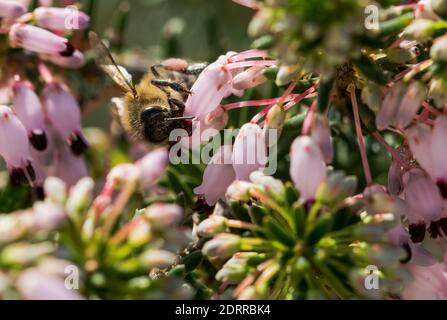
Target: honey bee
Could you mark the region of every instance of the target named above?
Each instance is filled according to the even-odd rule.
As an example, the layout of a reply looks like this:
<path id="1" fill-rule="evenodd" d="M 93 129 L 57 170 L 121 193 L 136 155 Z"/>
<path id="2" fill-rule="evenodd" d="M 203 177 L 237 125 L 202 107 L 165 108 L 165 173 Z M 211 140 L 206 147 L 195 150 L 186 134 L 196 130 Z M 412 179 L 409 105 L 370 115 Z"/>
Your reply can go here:
<path id="1" fill-rule="evenodd" d="M 152 65 L 147 73 L 137 85 L 133 85 L 132 78 L 125 68 L 117 64 L 109 50 L 96 33 L 90 31 L 89 38 L 91 47 L 94 52 L 97 65 L 114 80 L 114 81 L 125 93 L 117 113 L 124 129 L 137 139 L 153 143 L 163 143 L 167 141 L 172 130 L 179 128 L 187 128 L 191 118 L 183 117 L 186 99 L 190 93 L 189 89 L 207 64 L 195 64 L 179 63 L 173 67 L 162 64 Z"/>

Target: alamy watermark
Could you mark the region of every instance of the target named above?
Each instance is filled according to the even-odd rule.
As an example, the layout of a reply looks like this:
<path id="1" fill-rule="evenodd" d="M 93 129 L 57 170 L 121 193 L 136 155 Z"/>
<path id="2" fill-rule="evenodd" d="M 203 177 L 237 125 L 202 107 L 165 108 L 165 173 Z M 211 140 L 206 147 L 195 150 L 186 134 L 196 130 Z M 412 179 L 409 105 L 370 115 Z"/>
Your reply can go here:
<path id="1" fill-rule="evenodd" d="M 169 156 L 170 162 L 175 165 L 182 164 L 209 164 L 222 146 L 231 145 L 236 138 L 240 133 L 240 129 L 227 129 L 220 131 L 213 128 L 208 128 L 201 130 L 200 123 L 194 123 L 194 129 L 191 135 L 184 129 L 176 129 L 171 131 L 169 138 L 171 145 Z M 265 174 L 270 175 L 274 174 L 277 169 L 277 153 L 278 129 L 264 129 L 261 136 L 253 134 L 248 134 L 239 138 L 239 153 L 234 152 L 232 156 L 222 155 L 217 164 L 242 165 L 259 165 Z"/>
<path id="2" fill-rule="evenodd" d="M 64 8 L 64 13 L 65 17 L 64 26 L 66 30 L 79 30 L 80 28 L 80 13 L 79 9 L 75 6 L 66 6 L 68 7 Z"/>
<path id="3" fill-rule="evenodd" d="M 380 26 L 379 21 L 380 23 L 380 16 L 379 7 L 375 5 L 368 5 L 365 9 L 364 11 L 365 17 L 364 25 L 367 30 L 379 30 Z"/>
<path id="4" fill-rule="evenodd" d="M 365 268 L 365 273 L 366 275 L 364 281 L 364 286 L 366 290 L 379 290 L 380 288 L 379 275 L 380 272 L 378 267 L 374 265 L 370 265 Z"/>

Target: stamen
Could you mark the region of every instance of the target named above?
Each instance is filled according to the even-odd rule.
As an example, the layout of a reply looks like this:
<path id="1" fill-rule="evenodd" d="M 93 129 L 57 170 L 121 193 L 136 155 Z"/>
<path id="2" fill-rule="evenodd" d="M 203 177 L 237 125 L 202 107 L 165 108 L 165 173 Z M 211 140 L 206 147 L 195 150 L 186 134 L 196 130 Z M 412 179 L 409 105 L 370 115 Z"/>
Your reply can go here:
<path id="1" fill-rule="evenodd" d="M 258 66 L 264 66 L 268 67 L 271 66 L 276 65 L 277 61 L 275 60 L 250 60 L 248 61 L 244 61 L 232 63 L 228 64 L 225 68 L 228 70 L 243 68 L 247 67 Z"/>

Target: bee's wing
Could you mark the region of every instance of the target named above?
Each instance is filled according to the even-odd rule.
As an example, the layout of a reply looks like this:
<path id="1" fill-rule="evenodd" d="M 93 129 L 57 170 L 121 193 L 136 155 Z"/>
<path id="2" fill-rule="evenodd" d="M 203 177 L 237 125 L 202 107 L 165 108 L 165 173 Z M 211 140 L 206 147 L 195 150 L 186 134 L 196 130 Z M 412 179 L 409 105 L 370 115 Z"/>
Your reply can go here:
<path id="1" fill-rule="evenodd" d="M 95 53 L 95 59 L 98 66 L 114 80 L 117 85 L 127 92 L 131 92 L 136 96 L 136 90 L 132 82 L 132 76 L 128 73 L 124 67 L 117 65 L 113 57 L 108 49 L 96 33 L 90 31 L 89 38 L 90 44 Z"/>

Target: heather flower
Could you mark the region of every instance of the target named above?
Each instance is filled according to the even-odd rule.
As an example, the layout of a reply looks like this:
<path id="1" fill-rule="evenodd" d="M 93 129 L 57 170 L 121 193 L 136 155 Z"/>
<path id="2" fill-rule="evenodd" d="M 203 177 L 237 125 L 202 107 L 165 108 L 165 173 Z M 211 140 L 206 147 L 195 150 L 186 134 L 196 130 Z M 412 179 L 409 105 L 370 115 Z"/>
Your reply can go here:
<path id="1" fill-rule="evenodd" d="M 391 125 L 394 125 L 401 129 L 405 129 L 415 117 L 420 107 L 426 96 L 425 84 L 415 81 L 410 84 L 407 89 L 403 84 L 399 83 L 394 86 L 387 95 L 384 100 L 381 108 L 376 118 L 376 125 L 379 130 L 385 129 Z"/>
<path id="2" fill-rule="evenodd" d="M 80 179 L 88 175 L 88 170 L 85 161 L 82 157 L 78 157 L 74 155 L 68 148 L 63 147 L 55 150 L 54 155 L 54 161 L 52 167 L 52 175 L 59 178 L 64 181 L 67 185 L 71 186 L 76 184 Z"/>
<path id="3" fill-rule="evenodd" d="M 40 27 L 54 31 L 60 32 L 73 29 L 80 30 L 86 29 L 90 23 L 90 19 L 88 15 L 83 12 L 77 11 L 75 15 L 70 8 L 43 7 L 39 7 L 33 13 L 36 24 Z M 69 19 L 74 19 L 77 21 L 72 21 Z"/>
<path id="4" fill-rule="evenodd" d="M 27 50 L 39 53 L 53 55 L 59 55 L 65 57 L 72 56 L 75 50 L 73 46 L 68 41 L 68 40 L 42 28 L 23 24 L 16 24 L 11 27 L 9 35 L 11 45 L 15 47 L 21 47 Z"/>
<path id="5" fill-rule="evenodd" d="M 314 122 L 311 131 L 311 137 L 319 147 L 323 155 L 325 163 L 330 163 L 333 158 L 334 152 L 331 139 L 331 133 L 328 119 L 325 116 L 317 115 L 314 120 Z"/>
<path id="6" fill-rule="evenodd" d="M 267 165 L 267 147 L 263 130 L 256 124 L 249 123 L 242 126 L 235 140 L 233 148 L 233 167 L 236 173 L 236 178 L 239 180 L 249 181 L 250 174 L 255 171 L 259 170 Z"/>
<path id="7" fill-rule="evenodd" d="M 194 189 L 195 194 L 204 195 L 206 201 L 208 205 L 213 205 L 220 199 L 224 199 L 226 190 L 234 180 L 236 176 L 232 163 L 232 146 L 224 145 L 219 148 L 211 160 L 204 172 L 202 184 Z"/>
<path id="8" fill-rule="evenodd" d="M 24 5 L 18 2 L 10 0 L 0 0 L 0 17 L 3 18 L 17 18 L 24 14 L 26 11 L 26 9 Z"/>
<path id="9" fill-rule="evenodd" d="M 0 154 L 6 162 L 9 170 L 12 182 L 16 184 L 23 183 L 28 183 L 35 180 L 35 172 L 31 163 L 30 147 L 26 130 L 20 121 L 8 106 L 0 106 Z"/>
<path id="10" fill-rule="evenodd" d="M 159 148 L 159 149 L 152 151 L 147 155 L 141 159 L 137 162 L 137 166 L 141 173 L 139 174 L 142 187 L 146 189 L 147 188 L 155 184 L 159 178 L 163 175 L 168 164 L 168 151 L 164 148 Z"/>
<path id="11" fill-rule="evenodd" d="M 298 138 L 292 143 L 290 154 L 290 175 L 295 185 L 300 192 L 300 201 L 303 202 L 314 201 L 316 193 L 320 184 L 326 180 L 326 168 L 323 156 L 315 141 L 313 141 L 311 137 L 303 136 Z"/>
<path id="12" fill-rule="evenodd" d="M 68 217 L 63 207 L 59 205 L 45 202 L 40 202 L 35 204 L 33 210 L 34 226 L 35 230 L 53 230 L 66 220 Z"/>
<path id="13" fill-rule="evenodd" d="M 48 117 L 54 127 L 68 144 L 75 155 L 79 155 L 85 152 L 88 147 L 88 145 L 82 132 L 81 125 L 81 114 L 79 104 L 69 91 L 67 87 L 61 83 L 57 82 L 52 82 L 47 85 L 43 91 L 42 96 L 42 102 Z"/>
<path id="14" fill-rule="evenodd" d="M 66 288 L 64 278 L 49 274 L 36 268 L 32 268 L 21 273 L 17 281 L 17 286 L 22 297 L 27 300 L 81 300 L 82 298 L 77 292 L 76 290 L 71 290 Z"/>
<path id="15" fill-rule="evenodd" d="M 402 297 L 407 300 L 432 300 L 447 299 L 447 274 L 444 263 L 437 263 L 433 265 L 424 267 L 416 265 L 412 265 L 408 268 L 412 272 L 413 279 L 405 288 L 402 294 Z"/>
<path id="16" fill-rule="evenodd" d="M 241 72 L 232 78 L 232 85 L 234 89 L 239 90 L 246 90 L 257 86 L 263 83 L 267 80 L 263 74 L 265 67 L 261 66 L 255 66 Z"/>
<path id="17" fill-rule="evenodd" d="M 152 205 L 145 209 L 144 213 L 145 219 L 146 217 L 154 228 L 159 229 L 166 229 L 170 227 L 174 226 L 180 222 L 183 217 L 183 212 L 182 208 L 177 205 L 173 204 L 156 203 Z"/>
<path id="18" fill-rule="evenodd" d="M 447 153 L 443 152 L 445 149 L 445 138 L 447 135 L 447 116 L 437 116 L 434 124 L 433 129 L 424 124 L 419 123 L 408 129 L 405 133 L 407 139 L 411 150 L 414 156 L 420 165 L 430 176 L 437 185 L 445 199 L 447 196 L 447 168 L 446 164 L 447 158 Z"/>
<path id="19" fill-rule="evenodd" d="M 37 96 L 31 83 L 27 81 L 17 81 L 13 87 L 14 98 L 13 99 L 14 109 L 18 117 L 28 132 L 28 136 L 31 144 L 36 150 L 42 151 L 47 148 L 47 139 L 46 128 L 43 110 L 38 96 Z"/>

